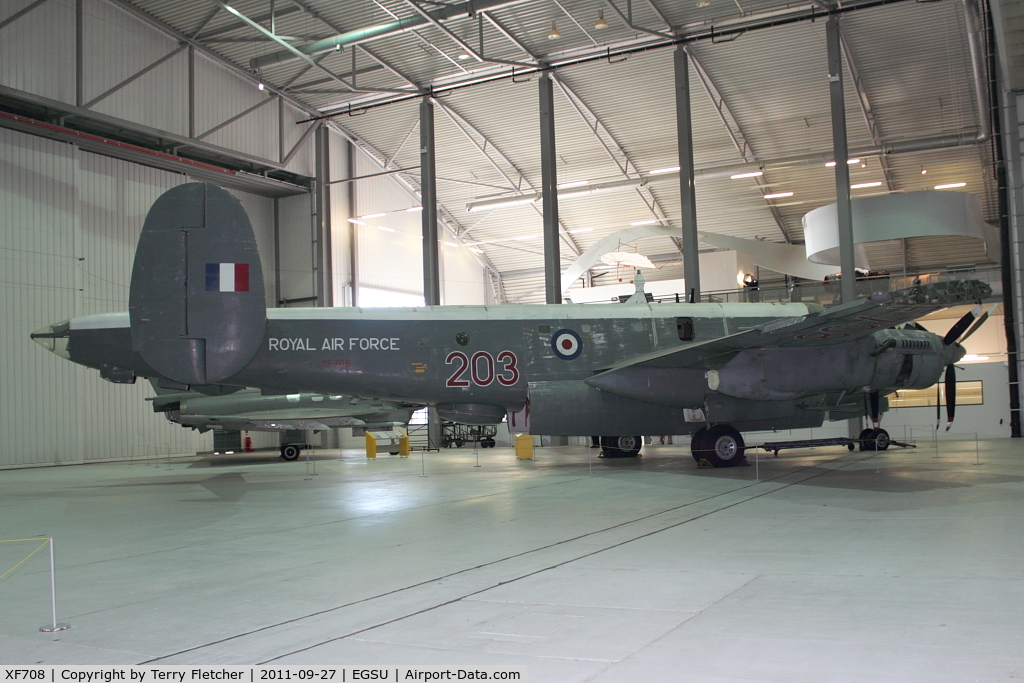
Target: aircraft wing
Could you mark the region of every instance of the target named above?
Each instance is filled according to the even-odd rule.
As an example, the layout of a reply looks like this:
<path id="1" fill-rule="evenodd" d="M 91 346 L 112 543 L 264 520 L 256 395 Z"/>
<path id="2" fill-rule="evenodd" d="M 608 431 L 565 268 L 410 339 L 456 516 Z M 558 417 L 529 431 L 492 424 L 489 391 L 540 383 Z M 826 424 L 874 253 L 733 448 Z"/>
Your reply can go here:
<path id="1" fill-rule="evenodd" d="M 718 369 L 743 349 L 767 348 L 817 347 L 848 342 L 867 336 L 878 330 L 893 327 L 947 307 L 985 297 L 988 286 L 979 282 L 969 282 L 960 289 L 945 287 L 938 294 L 921 287 L 860 300 L 796 318 L 781 318 L 733 335 L 634 357 L 613 366 L 606 372 L 613 372 L 628 367 Z"/>

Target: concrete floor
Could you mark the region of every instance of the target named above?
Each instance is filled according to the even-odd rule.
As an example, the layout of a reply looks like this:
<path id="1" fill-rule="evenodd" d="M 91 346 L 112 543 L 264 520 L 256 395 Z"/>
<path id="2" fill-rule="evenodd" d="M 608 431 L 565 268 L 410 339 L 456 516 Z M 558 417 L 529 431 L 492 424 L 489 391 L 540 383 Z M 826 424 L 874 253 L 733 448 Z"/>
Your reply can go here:
<path id="1" fill-rule="evenodd" d="M 472 448 L 426 454 L 424 479 L 419 457 L 366 459 L 354 451 L 317 454 L 315 477 L 306 481 L 307 464 L 242 455 L 151 464 L 106 464 L 0 472 L 0 539 L 55 536 L 59 620 L 71 622 L 72 630 L 48 636 L 36 630 L 49 620 L 49 577 L 44 550 L 0 583 L 0 663 L 326 663 L 356 665 L 504 666 L 525 668 L 529 681 L 1001 681 L 1024 676 L 1024 446 L 1008 439 L 981 442 L 979 460 L 972 441 L 873 455 L 836 448 L 786 452 L 752 467 L 699 471 L 684 447 L 649 446 L 640 460 L 603 460 L 583 447 L 538 449 L 538 461 L 517 461 L 509 449 L 480 450 L 477 469 Z M 0 543 L 1 574 L 38 544 Z"/>

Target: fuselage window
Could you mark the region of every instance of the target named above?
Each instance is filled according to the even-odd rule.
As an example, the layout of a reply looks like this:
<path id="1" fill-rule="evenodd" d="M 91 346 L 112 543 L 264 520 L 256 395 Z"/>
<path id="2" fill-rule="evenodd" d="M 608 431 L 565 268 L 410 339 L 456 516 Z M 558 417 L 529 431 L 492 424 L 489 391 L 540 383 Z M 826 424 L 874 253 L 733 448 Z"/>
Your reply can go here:
<path id="1" fill-rule="evenodd" d="M 677 319 L 677 330 L 678 336 L 681 341 L 694 341 L 694 330 L 692 318 L 687 318 L 681 317 Z"/>

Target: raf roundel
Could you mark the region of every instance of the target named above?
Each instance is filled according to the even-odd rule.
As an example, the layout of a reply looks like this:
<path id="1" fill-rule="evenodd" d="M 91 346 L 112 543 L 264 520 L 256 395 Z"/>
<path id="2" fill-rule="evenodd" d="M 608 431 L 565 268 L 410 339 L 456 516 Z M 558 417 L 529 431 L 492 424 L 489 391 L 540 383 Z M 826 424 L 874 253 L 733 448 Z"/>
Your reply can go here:
<path id="1" fill-rule="evenodd" d="M 564 360 L 573 360 L 581 354 L 583 347 L 582 339 L 576 332 L 570 329 L 562 329 L 553 334 L 551 340 L 551 345 L 552 349 L 557 356 Z"/>

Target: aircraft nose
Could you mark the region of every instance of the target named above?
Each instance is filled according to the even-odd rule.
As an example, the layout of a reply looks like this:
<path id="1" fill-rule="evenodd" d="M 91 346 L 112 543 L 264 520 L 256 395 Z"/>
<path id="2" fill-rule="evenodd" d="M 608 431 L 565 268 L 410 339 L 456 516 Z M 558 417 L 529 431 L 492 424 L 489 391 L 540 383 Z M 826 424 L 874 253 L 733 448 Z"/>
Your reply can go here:
<path id="1" fill-rule="evenodd" d="M 30 334 L 30 338 L 41 346 L 54 354 L 66 359 L 70 359 L 70 354 L 68 350 L 68 345 L 70 321 L 66 320 L 46 326 Z"/>

